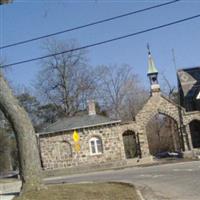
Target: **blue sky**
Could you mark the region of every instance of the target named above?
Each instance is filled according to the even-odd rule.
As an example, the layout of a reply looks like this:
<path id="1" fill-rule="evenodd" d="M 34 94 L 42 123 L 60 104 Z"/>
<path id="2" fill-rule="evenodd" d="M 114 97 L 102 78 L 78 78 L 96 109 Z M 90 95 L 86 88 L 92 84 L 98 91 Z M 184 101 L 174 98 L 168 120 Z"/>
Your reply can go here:
<path id="1" fill-rule="evenodd" d="M 151 6 L 165 2 L 166 1 L 143 1 L 129 0 L 119 1 L 99 0 L 83 1 L 39 0 L 25 0 L 27 1 L 14 0 L 14 4 L 0 6 L 0 46 L 42 35 L 51 33 L 70 28 L 117 15 Z M 147 53 L 146 44 L 149 43 L 157 67 L 160 73 L 164 73 L 174 86 L 176 83 L 176 76 L 172 56 L 172 48 L 175 52 L 176 62 L 178 68 L 200 66 L 200 17 L 177 25 L 150 32 L 126 39 L 92 48 L 88 49 L 88 57 L 90 66 L 95 66 L 103 64 L 129 64 L 139 76 L 141 81 L 148 87 L 148 80 L 146 76 L 147 68 Z M 135 32 L 194 15 L 200 14 L 200 1 L 185 0 L 160 8 L 127 17 L 88 28 L 56 36 L 55 39 L 64 40 L 76 39 L 81 46 L 92 43 Z M 41 67 L 39 62 L 33 62 L 20 65 L 14 66 L 6 70 L 6 77 L 16 86 L 23 86 L 30 87 L 34 82 L 38 72 Z M 0 50 L 0 57 L 4 60 L 5 64 L 44 55 L 44 51 L 41 48 L 42 44 L 42 40 L 28 44 Z"/>

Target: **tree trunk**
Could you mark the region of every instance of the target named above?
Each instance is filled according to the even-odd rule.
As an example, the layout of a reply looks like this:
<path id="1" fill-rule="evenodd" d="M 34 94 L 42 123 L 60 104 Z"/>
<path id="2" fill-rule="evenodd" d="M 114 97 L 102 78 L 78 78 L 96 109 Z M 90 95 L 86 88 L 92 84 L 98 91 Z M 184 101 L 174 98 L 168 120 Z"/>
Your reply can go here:
<path id="1" fill-rule="evenodd" d="M 19 106 L 18 100 L 13 95 L 11 90 L 1 74 L 0 75 L 0 108 L 10 123 L 16 135 L 17 144 L 18 148 L 19 156 L 20 170 L 20 174 L 22 182 L 22 192 L 29 190 L 39 189 L 42 185 L 41 171 L 41 167 L 38 148 L 35 131 L 29 118 L 28 115 L 23 108 Z"/>

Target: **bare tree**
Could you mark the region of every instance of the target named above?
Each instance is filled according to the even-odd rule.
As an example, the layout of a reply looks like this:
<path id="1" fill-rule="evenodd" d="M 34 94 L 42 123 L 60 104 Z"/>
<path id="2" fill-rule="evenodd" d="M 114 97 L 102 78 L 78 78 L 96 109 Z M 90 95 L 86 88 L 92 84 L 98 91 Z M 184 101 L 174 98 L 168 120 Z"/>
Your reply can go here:
<path id="1" fill-rule="evenodd" d="M 173 86 L 165 75 L 164 73 L 161 73 L 162 77 L 161 75 L 162 80 L 161 78 L 162 82 L 161 84 L 162 86 L 162 90 L 167 96 L 170 100 L 174 100 L 177 104 L 178 103 L 177 101 L 176 94 L 177 96 L 176 92 L 177 94 L 177 89 L 174 85 Z"/>
<path id="2" fill-rule="evenodd" d="M 86 52 L 83 50 L 78 51 L 71 51 L 71 52 L 51 57 L 42 61 L 42 65 L 43 69 L 39 72 L 38 81 L 36 86 L 40 91 L 42 96 L 46 98 L 47 101 L 56 105 L 61 106 L 63 111 L 67 116 L 74 115 L 79 109 L 83 109 L 87 100 L 94 89 L 93 81 L 87 66 Z M 66 50 L 73 49 L 77 47 L 76 41 L 60 42 L 53 40 L 48 40 L 44 46 L 46 51 L 52 54 Z"/>
<path id="3" fill-rule="evenodd" d="M 29 118 L 27 114 L 23 108 L 19 106 L 17 99 L 13 95 L 11 90 L 1 74 L 0 75 L 0 109 L 4 114 L 10 123 L 16 135 L 16 138 L 19 155 L 20 172 L 22 183 L 23 183 L 22 188 L 22 192 L 30 190 L 38 189 L 42 186 L 41 169 L 39 154 L 36 137 L 33 127 Z"/>
<path id="4" fill-rule="evenodd" d="M 145 99 L 147 98 L 147 94 L 139 82 L 138 77 L 133 71 L 131 67 L 127 65 L 118 66 L 118 65 L 107 66 L 103 65 L 96 68 L 97 84 L 97 96 L 100 102 L 102 102 L 111 115 L 112 117 L 126 119 L 134 119 L 137 112 L 143 104 Z"/>

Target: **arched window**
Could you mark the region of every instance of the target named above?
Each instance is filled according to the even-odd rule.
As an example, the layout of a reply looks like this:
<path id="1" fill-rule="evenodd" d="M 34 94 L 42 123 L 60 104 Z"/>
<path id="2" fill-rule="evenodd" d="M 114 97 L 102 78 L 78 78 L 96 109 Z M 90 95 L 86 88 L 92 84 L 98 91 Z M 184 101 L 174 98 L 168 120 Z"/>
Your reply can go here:
<path id="1" fill-rule="evenodd" d="M 102 140 L 98 137 L 92 137 L 89 141 L 90 153 L 91 155 L 95 155 L 102 154 L 103 152 Z"/>
<path id="2" fill-rule="evenodd" d="M 64 160 L 68 159 L 72 157 L 72 149 L 71 145 L 68 141 L 62 140 L 64 141 L 58 141 L 53 145 L 52 150 L 52 159 L 56 159 L 57 161 L 60 160 Z"/>

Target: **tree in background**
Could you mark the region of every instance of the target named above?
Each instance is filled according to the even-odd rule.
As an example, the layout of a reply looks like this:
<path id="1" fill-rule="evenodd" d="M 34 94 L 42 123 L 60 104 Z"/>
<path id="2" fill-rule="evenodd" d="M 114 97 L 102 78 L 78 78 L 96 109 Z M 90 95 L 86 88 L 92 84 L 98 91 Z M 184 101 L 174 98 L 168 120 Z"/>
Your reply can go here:
<path id="1" fill-rule="evenodd" d="M 156 155 L 157 153 L 169 151 L 180 151 L 180 142 L 179 138 L 178 127 L 177 122 L 173 119 L 165 115 L 161 114 L 156 114 L 149 122 L 146 128 L 149 147 L 150 152 L 152 155 Z"/>
<path id="2" fill-rule="evenodd" d="M 20 105 L 24 107 L 24 108 L 28 114 L 31 120 L 33 125 L 36 132 L 41 131 L 41 129 L 45 127 L 47 125 L 54 122 L 60 117 L 62 117 L 62 108 L 57 105 L 56 107 L 55 105 L 50 103 L 46 104 L 42 104 L 35 96 L 31 95 L 29 91 L 27 90 L 26 92 L 22 93 L 21 93 L 16 96 L 19 101 Z"/>
<path id="3" fill-rule="evenodd" d="M 28 91 L 25 92 L 20 94 L 15 97 L 18 99 L 18 100 L 21 106 L 23 106 L 26 111 L 28 114 L 31 120 L 34 127 L 37 127 L 39 123 L 39 120 L 37 116 L 38 114 L 38 109 L 40 105 L 40 103 L 35 96 L 31 95 Z"/>
<path id="4" fill-rule="evenodd" d="M 40 105 L 38 108 L 37 116 L 39 120 L 39 123 L 37 127 L 37 131 L 40 131 L 45 127 L 50 124 L 55 122 L 58 119 L 63 117 L 63 111 L 61 107 L 57 106 L 54 105 L 56 104 L 49 103 L 48 104 Z"/>
<path id="5" fill-rule="evenodd" d="M 148 96 L 148 94 L 141 85 L 138 79 L 138 76 L 134 73 L 132 68 L 127 65 L 113 65 L 109 66 L 103 65 L 96 68 L 96 94 L 97 98 L 106 109 L 111 116 L 115 118 L 120 118 L 126 120 L 133 120 L 138 111 L 144 103 Z"/>
<path id="6" fill-rule="evenodd" d="M 54 105 L 62 108 L 62 112 L 67 116 L 71 116 L 76 114 L 81 109 L 85 108 L 87 101 L 94 90 L 94 86 L 92 76 L 90 71 L 87 65 L 86 53 L 83 49 L 78 51 L 71 51 L 71 52 L 51 57 L 43 60 L 42 63 L 42 69 L 39 73 L 37 82 L 36 87 L 40 92 L 41 95 L 45 98 L 46 102 L 53 103 Z M 47 54 L 52 54 L 66 50 L 73 49 L 77 47 L 76 41 L 61 42 L 54 40 L 49 40 L 45 43 L 44 47 Z"/>
<path id="7" fill-rule="evenodd" d="M 110 116 L 116 118 L 120 118 L 126 120 L 133 120 L 136 114 L 147 98 L 148 94 L 142 86 L 138 79 L 138 77 L 130 66 L 126 65 L 113 65 L 107 66 L 103 65 L 95 68 L 88 67 L 86 56 L 86 53 L 83 49 L 78 51 L 73 51 L 60 55 L 53 56 L 42 61 L 42 69 L 39 73 L 36 85 L 36 89 L 38 89 L 40 95 L 45 103 L 54 105 L 59 111 L 59 116 L 65 115 L 66 116 L 72 116 L 77 114 L 81 110 L 85 110 L 87 105 L 88 100 L 92 99 L 99 103 L 99 106 Z M 46 53 L 51 54 L 77 48 L 78 47 L 75 41 L 68 41 L 66 42 L 54 40 L 47 40 L 44 46 Z"/>
<path id="8" fill-rule="evenodd" d="M 172 85 L 170 81 L 168 79 L 164 74 L 165 73 L 160 74 L 162 75 L 161 78 L 161 84 L 162 92 L 171 100 L 175 103 L 179 105 L 180 104 L 179 99 L 177 86 Z"/>

